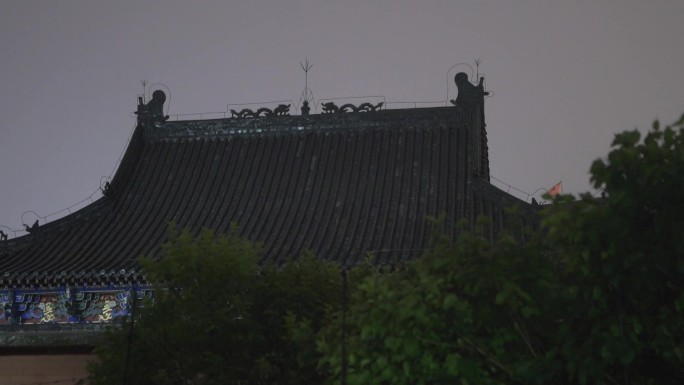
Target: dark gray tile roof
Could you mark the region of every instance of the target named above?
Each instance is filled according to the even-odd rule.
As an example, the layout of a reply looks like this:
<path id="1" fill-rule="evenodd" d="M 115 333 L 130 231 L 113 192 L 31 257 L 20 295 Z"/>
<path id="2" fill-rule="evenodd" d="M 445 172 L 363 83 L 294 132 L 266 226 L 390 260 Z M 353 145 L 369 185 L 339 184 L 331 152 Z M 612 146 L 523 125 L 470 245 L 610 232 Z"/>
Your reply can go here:
<path id="1" fill-rule="evenodd" d="M 489 185 L 485 127 L 466 109 L 447 107 L 358 113 L 173 122 L 137 128 L 111 186 L 111 193 L 80 211 L 41 227 L 37 233 L 0 243 L 0 287 L 127 284 L 143 281 L 135 260 L 142 255 L 160 256 L 160 245 L 165 241 L 169 221 L 198 233 L 204 226 L 225 233 L 233 223 L 239 225 L 239 233 L 264 245 L 264 258 L 278 261 L 307 249 L 322 257 L 348 266 L 362 260 L 368 252 L 375 254 L 379 263 L 396 264 L 420 254 L 432 230 L 425 218 L 446 213 L 446 228 L 455 236 L 457 222 L 464 217 L 472 223 L 479 213 L 493 218 L 492 237 L 504 221 L 503 206 L 514 203 L 526 204 Z M 483 136 L 475 152 L 470 144 L 480 130 Z M 480 161 L 485 174 L 481 177 L 474 176 L 474 165 Z"/>

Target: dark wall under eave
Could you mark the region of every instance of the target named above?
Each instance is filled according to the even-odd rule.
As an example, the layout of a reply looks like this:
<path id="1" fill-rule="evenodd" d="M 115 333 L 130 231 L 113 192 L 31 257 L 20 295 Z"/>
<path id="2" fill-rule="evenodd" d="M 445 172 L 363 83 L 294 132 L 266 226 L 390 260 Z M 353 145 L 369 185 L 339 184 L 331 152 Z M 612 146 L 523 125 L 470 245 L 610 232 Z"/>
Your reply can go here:
<path id="1" fill-rule="evenodd" d="M 87 378 L 88 374 L 86 369 L 89 362 L 95 361 L 97 357 L 91 354 L 55 354 L 50 352 L 46 352 L 41 354 L 22 354 L 0 355 L 0 383 L 4 385 L 49 384 L 77 384 L 78 380 Z"/>

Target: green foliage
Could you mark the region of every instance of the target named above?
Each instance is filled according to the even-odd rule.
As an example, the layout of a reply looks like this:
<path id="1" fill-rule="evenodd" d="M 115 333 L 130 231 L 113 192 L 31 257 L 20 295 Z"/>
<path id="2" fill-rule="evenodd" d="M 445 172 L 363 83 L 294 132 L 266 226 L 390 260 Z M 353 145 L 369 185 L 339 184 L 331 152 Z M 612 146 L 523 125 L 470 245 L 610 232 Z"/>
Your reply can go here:
<path id="1" fill-rule="evenodd" d="M 171 228 L 169 241 L 164 247 L 165 257 L 158 261 L 147 258 L 142 261 L 147 277 L 155 286 L 155 304 L 147 303 L 140 319 L 135 323 L 126 377 L 129 384 L 273 384 L 300 384 L 320 381 L 322 373 L 316 370 L 319 355 L 315 348 L 315 334 L 324 322 L 329 309 L 339 305 L 341 289 L 340 271 L 335 265 L 323 262 L 307 254 L 280 267 L 269 264 L 258 265 L 260 249 L 252 243 L 233 234 L 218 236 L 207 230 L 194 239 L 187 230 L 179 233 Z M 95 350 L 101 359 L 90 367 L 92 385 L 122 384 L 130 329 L 126 326 L 109 331 L 106 340 Z"/>
<path id="2" fill-rule="evenodd" d="M 450 383 L 497 384 L 505 379 L 531 383 L 546 383 L 552 364 L 543 356 L 544 348 L 533 332 L 544 328 L 547 315 L 534 298 L 553 290 L 556 284 L 549 272 L 553 270 L 549 259 L 538 252 L 538 243 L 532 240 L 523 246 L 507 235 L 494 244 L 478 234 L 466 233 L 453 242 L 443 236 L 435 236 L 431 251 L 409 264 L 403 270 L 388 274 L 377 274 L 367 277 L 353 294 L 346 324 L 348 335 L 348 384 L 427 384 Z M 319 347 L 325 355 L 322 365 L 331 367 L 334 377 L 342 376 L 342 359 L 338 331 L 343 326 L 340 318 L 322 331 Z"/>
<path id="3" fill-rule="evenodd" d="M 630 131 L 616 135 L 612 149 L 606 160 L 596 160 L 591 167 L 592 181 L 595 187 L 604 191 L 605 198 L 596 199 L 585 193 L 579 202 L 554 206 L 546 213 L 545 224 L 549 234 L 545 242 L 553 248 L 557 258 L 563 261 L 564 270 L 559 276 L 564 288 L 561 299 L 572 311 L 565 315 L 559 347 L 568 372 L 581 383 L 684 383 L 684 220 L 684 201 L 681 197 L 684 190 L 684 133 L 681 120 L 670 127 L 661 129 L 657 121 L 641 142 L 639 131 Z"/>
<path id="4" fill-rule="evenodd" d="M 643 139 L 637 130 L 617 135 L 608 157 L 591 165 L 592 183 L 606 195 L 598 199 L 590 195 L 556 197 L 542 212 L 542 224 L 535 229 L 511 228 L 492 243 L 483 235 L 487 219 L 452 241 L 437 230 L 431 239 L 429 250 L 422 257 L 386 273 L 369 263 L 343 274 L 337 266 L 321 262 L 308 253 L 282 266 L 259 265 L 259 247 L 232 234 L 219 237 L 206 230 L 197 238 L 173 230 L 162 261 L 143 260 L 149 279 L 156 284 L 157 298 L 135 325 L 127 374 L 129 384 L 292 384 L 337 383 L 344 379 L 351 385 L 393 384 L 684 384 L 684 220 L 684 132 L 682 121 L 661 129 L 658 123 Z M 101 361 L 92 366 L 92 385 L 122 384 L 130 331 L 126 326 L 108 333 L 106 342 L 96 349 Z"/>
<path id="5" fill-rule="evenodd" d="M 348 384 L 433 384 L 450 383 L 473 384 L 684 384 L 684 220 L 684 199 L 684 132 L 681 121 L 661 130 L 657 122 L 641 143 L 637 130 L 617 135 L 608 159 L 595 161 L 591 169 L 594 186 L 605 191 L 604 198 L 561 196 L 543 212 L 543 224 L 523 244 L 507 233 L 492 244 L 477 233 L 465 233 L 454 242 L 436 233 L 431 250 L 398 272 L 366 276 L 353 294 L 344 321 L 340 315 L 320 333 L 321 368 L 330 368 L 333 383 L 346 374 Z M 341 328 L 346 329 L 346 355 L 342 354 Z"/>

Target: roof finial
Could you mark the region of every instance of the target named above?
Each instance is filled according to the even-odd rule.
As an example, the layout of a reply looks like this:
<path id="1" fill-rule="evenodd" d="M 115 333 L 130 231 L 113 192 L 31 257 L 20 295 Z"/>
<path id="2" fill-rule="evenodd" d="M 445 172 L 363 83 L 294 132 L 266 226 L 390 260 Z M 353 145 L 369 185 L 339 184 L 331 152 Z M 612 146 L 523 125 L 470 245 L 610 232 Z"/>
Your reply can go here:
<path id="1" fill-rule="evenodd" d="M 138 124 L 153 123 L 153 124 L 162 123 L 169 119 L 169 116 L 163 114 L 163 110 L 164 102 L 167 100 L 166 95 L 162 90 L 157 89 L 152 94 L 152 98 L 149 102 L 145 104 L 142 97 L 138 96 L 138 105 L 135 114 L 138 115 Z"/>
<path id="2" fill-rule="evenodd" d="M 303 63 L 300 62 L 300 66 L 305 73 L 305 87 L 300 97 L 299 101 L 302 106 L 301 111 L 302 115 L 308 115 L 310 110 L 309 103 L 314 101 L 314 97 L 312 91 L 308 87 L 308 71 L 314 66 L 309 62 L 308 58 L 305 58 L 305 62 Z"/>
<path id="3" fill-rule="evenodd" d="M 450 100 L 451 103 L 456 106 L 471 102 L 484 102 L 484 96 L 489 95 L 489 92 L 484 91 L 484 77 L 479 77 L 479 83 L 476 85 L 471 84 L 466 73 L 460 72 L 455 75 L 454 80 L 458 90 L 458 94 L 456 100 Z"/>

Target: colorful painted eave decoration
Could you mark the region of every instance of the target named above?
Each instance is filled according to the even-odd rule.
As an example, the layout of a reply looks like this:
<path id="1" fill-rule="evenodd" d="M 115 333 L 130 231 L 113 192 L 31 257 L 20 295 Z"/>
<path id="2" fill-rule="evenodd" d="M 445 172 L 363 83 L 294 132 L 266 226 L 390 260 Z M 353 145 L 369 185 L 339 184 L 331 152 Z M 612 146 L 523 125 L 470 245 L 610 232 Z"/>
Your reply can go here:
<path id="1" fill-rule="evenodd" d="M 135 302 L 137 308 L 143 305 L 146 299 L 152 300 L 152 290 L 147 287 L 87 288 L 65 287 L 53 289 L 24 289 L 0 291 L 0 325 L 34 324 L 65 323 L 104 323 L 115 322 L 129 315 Z"/>

